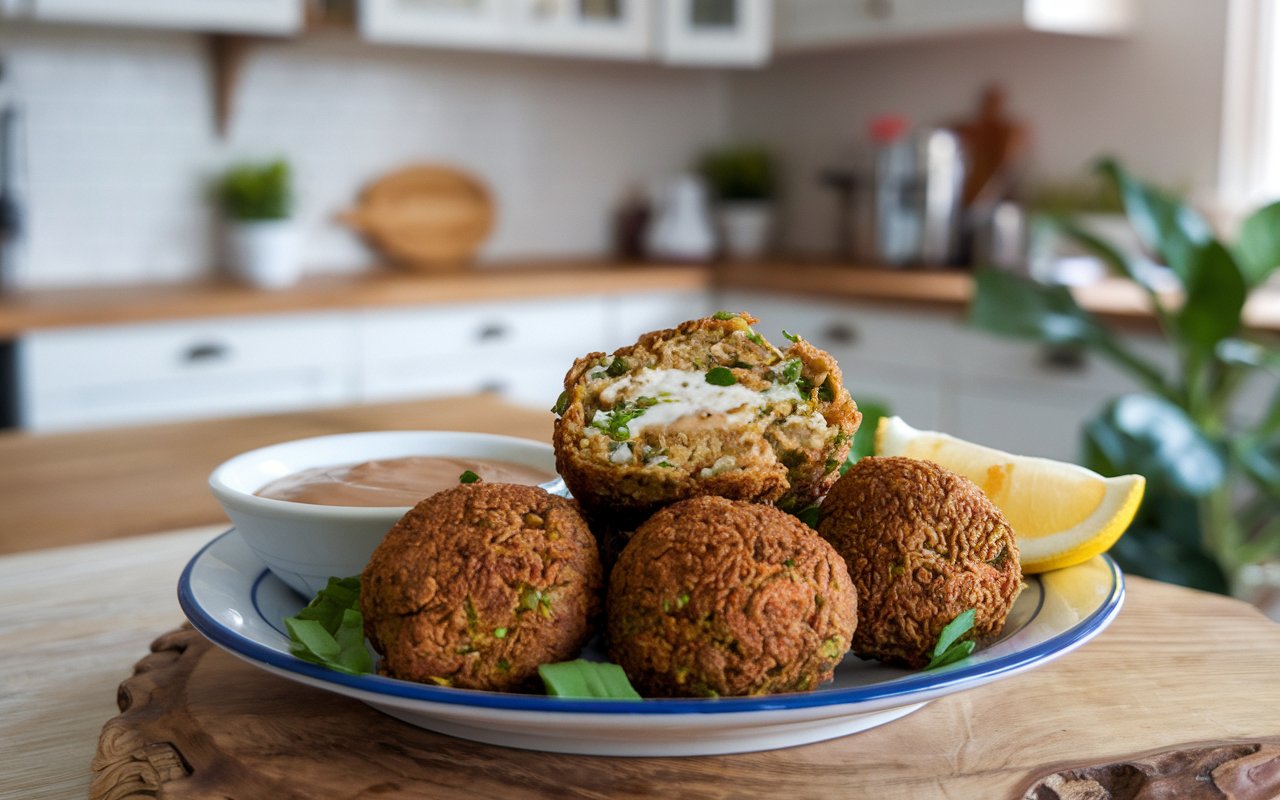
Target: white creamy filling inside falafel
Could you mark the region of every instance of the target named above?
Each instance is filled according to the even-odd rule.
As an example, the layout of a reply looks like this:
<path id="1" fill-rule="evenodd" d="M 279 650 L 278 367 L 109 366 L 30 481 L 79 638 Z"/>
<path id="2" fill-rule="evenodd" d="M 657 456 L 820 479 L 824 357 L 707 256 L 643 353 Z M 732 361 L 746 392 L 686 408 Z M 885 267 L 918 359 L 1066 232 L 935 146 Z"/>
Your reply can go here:
<path id="1" fill-rule="evenodd" d="M 599 393 L 601 403 L 614 407 L 623 402 L 637 402 L 641 397 L 654 401 L 626 423 L 633 437 L 648 428 L 668 427 L 680 420 L 703 418 L 732 426 L 741 426 L 755 419 L 759 410 L 774 403 L 798 401 L 795 385 L 776 384 L 763 391 L 756 391 L 739 384 L 724 386 L 707 382 L 705 373 L 684 370 L 643 368 L 634 373 L 621 377 Z M 825 429 L 825 421 L 820 414 L 810 413 L 804 416 Z M 597 410 L 593 422 L 601 415 L 610 412 Z"/>

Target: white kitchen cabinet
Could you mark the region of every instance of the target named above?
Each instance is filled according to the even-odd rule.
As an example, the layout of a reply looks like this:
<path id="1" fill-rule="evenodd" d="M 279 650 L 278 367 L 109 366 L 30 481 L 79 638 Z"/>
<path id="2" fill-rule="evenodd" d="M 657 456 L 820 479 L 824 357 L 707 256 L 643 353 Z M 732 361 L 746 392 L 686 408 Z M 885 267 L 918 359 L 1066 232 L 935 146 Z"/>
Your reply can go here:
<path id="1" fill-rule="evenodd" d="M 768 61 L 772 50 L 773 0 L 662 0 L 659 10 L 661 15 L 658 47 L 661 60 L 670 64 L 687 65 L 758 66 Z"/>
<path id="2" fill-rule="evenodd" d="M 352 396 L 355 376 L 351 318 L 344 314 L 303 314 L 76 328 L 35 332 L 20 339 L 18 351 L 19 411 L 24 427 L 38 432 L 153 422 L 193 417 L 272 412 L 343 403 Z"/>
<path id="3" fill-rule="evenodd" d="M 1084 353 L 1058 356 L 1036 343 L 1001 338 L 965 326 L 961 314 L 864 303 L 817 301 L 731 291 L 720 298 L 721 307 L 749 311 L 761 319 L 756 328 L 774 342 L 782 342 L 781 329 L 797 333 L 834 356 L 840 365 L 846 388 L 858 402 L 882 402 L 914 427 L 944 431 L 959 437 L 1007 451 L 1068 461 L 1079 460 L 1082 425 L 1114 397 L 1139 390 L 1132 380 L 1105 361 Z M 1168 368 L 1172 355 L 1155 336 L 1129 336 L 1125 342 L 1161 368 Z"/>
<path id="4" fill-rule="evenodd" d="M 371 41 L 391 43 L 476 48 L 503 48 L 511 45 L 511 31 L 508 0 L 358 0 L 358 25 L 362 37 Z"/>
<path id="5" fill-rule="evenodd" d="M 1126 33 L 1132 24 L 1132 0 L 938 0 L 777 0 L 775 44 L 780 52 L 1002 31 L 1026 30 L 1078 35 L 1111 36 Z"/>
<path id="6" fill-rule="evenodd" d="M 651 0 L 510 0 L 512 42 L 515 49 L 529 52 L 627 59 L 647 59 L 653 55 L 653 16 Z"/>
<path id="7" fill-rule="evenodd" d="M 361 317 L 359 350 L 361 401 L 377 401 L 495 391 L 514 402 L 541 409 L 550 409 L 562 389 L 563 379 L 576 358 L 593 349 L 609 335 L 609 307 L 606 297 L 590 297 L 581 299 L 438 306 L 364 312 Z"/>
<path id="8" fill-rule="evenodd" d="M 22 15 L 38 20 L 178 29 L 289 35 L 301 31 L 304 24 L 303 0 L 26 0 Z"/>

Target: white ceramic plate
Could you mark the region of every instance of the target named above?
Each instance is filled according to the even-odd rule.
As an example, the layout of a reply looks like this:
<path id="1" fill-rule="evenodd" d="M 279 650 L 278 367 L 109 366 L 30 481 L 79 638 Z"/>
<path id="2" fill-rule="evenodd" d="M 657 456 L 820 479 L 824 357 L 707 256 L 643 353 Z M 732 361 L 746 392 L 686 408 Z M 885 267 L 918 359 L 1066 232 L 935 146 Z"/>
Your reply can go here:
<path id="1" fill-rule="evenodd" d="M 210 543 L 190 561 L 179 582 L 179 601 L 191 623 L 214 643 L 249 662 L 285 678 L 358 699 L 390 715 L 427 729 L 471 740 L 517 748 L 592 755 L 631 756 L 686 756 L 756 751 L 805 744 L 858 732 L 903 717 L 932 699 L 988 683 L 1043 664 L 1075 649 L 1105 629 L 1118 613 L 1123 599 L 1123 576 L 1113 561 L 1103 555 L 1079 566 L 1029 577 L 999 640 L 962 661 L 932 672 L 911 672 L 849 657 L 837 668 L 835 680 L 813 692 L 737 698 L 648 700 L 641 702 L 582 700 L 444 688 L 369 675 L 349 676 L 292 657 L 281 620 L 296 613 L 307 601 L 267 570 L 233 529 Z"/>

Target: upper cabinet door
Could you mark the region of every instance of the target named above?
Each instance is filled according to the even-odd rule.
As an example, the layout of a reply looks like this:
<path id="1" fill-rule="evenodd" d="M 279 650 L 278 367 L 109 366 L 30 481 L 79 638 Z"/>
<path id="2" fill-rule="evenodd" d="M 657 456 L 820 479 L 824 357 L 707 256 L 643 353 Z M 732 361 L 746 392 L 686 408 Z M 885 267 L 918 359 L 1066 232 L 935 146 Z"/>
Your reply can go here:
<path id="1" fill-rule="evenodd" d="M 304 23 L 303 0 L 28 0 L 29 17 L 41 20 L 180 29 L 273 34 L 293 34 L 302 30 Z"/>
<path id="2" fill-rule="evenodd" d="M 653 0 L 512 0 L 512 33 L 517 49 L 533 52 L 627 59 L 644 59 L 653 56 Z"/>
<path id="3" fill-rule="evenodd" d="M 371 41 L 481 48 L 506 48 L 512 45 L 507 0 L 359 0 L 358 7 L 360 34 Z"/>
<path id="4" fill-rule="evenodd" d="M 660 55 L 669 64 L 751 66 L 765 63 L 770 56 L 772 35 L 772 0 L 662 0 Z"/>
<path id="5" fill-rule="evenodd" d="M 1090 36 L 1111 36 L 1125 33 L 1131 25 L 1131 0 L 937 0 L 778 0 L 776 43 L 780 50 L 795 50 L 931 38 L 997 31 L 1029 30 Z"/>

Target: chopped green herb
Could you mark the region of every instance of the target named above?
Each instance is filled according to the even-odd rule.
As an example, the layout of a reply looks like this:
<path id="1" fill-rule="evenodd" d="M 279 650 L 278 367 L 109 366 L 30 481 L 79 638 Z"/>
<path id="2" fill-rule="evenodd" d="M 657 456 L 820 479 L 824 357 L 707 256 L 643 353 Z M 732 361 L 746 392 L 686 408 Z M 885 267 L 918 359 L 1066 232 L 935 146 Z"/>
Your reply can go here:
<path id="1" fill-rule="evenodd" d="M 737 383 L 737 378 L 730 369 L 719 366 L 711 369 L 706 373 L 705 378 L 706 382 L 718 386 L 729 386 Z"/>
<path id="2" fill-rule="evenodd" d="M 793 514 L 799 519 L 810 527 L 816 530 L 821 518 L 821 506 L 815 503 L 805 507 Z"/>
<path id="3" fill-rule="evenodd" d="M 676 608 L 681 609 L 685 607 L 690 600 L 690 595 L 687 593 L 682 593 L 677 599 Z"/>
<path id="4" fill-rule="evenodd" d="M 784 561 L 784 567 L 789 568 L 795 568 L 795 562 L 793 558 L 789 558 Z"/>
<path id="5" fill-rule="evenodd" d="M 783 328 L 782 334 L 786 339 L 792 342 L 797 342 L 800 338 L 800 336 L 796 334 L 793 334 L 784 329 Z"/>
<path id="6" fill-rule="evenodd" d="M 801 359 L 791 359 L 784 363 L 780 375 L 781 383 L 788 384 L 796 383 L 800 379 L 803 366 Z"/>
<path id="7" fill-rule="evenodd" d="M 828 402 L 833 402 L 835 398 L 835 392 L 831 382 L 830 375 L 827 378 L 819 388 L 818 392 L 818 396 L 821 401 Z"/>
<path id="8" fill-rule="evenodd" d="M 566 391 L 562 391 L 559 395 L 554 405 L 550 410 L 557 415 L 562 415 L 569 405 L 569 393 Z"/>
<path id="9" fill-rule="evenodd" d="M 616 442 L 625 442 L 631 438 L 631 433 L 627 423 L 644 414 L 646 408 L 656 404 L 656 399 L 643 397 L 634 402 L 623 401 L 617 404 L 611 411 L 607 412 L 600 418 L 593 421 L 592 426 L 605 432 Z"/>
<path id="10" fill-rule="evenodd" d="M 348 674 L 363 674 L 373 672 L 373 660 L 364 642 L 363 621 L 359 608 L 360 577 L 337 578 L 331 576 L 327 586 L 319 591 L 309 604 L 295 615 L 283 620 L 291 638 L 290 652 L 299 658 Z"/>
<path id="11" fill-rule="evenodd" d="M 463 484 L 470 484 L 478 482 L 482 479 L 474 472 L 470 470 L 465 470 L 459 477 L 459 482 Z"/>
<path id="12" fill-rule="evenodd" d="M 493 630 L 493 634 L 494 638 L 499 639 L 505 639 L 508 633 L 508 628 L 504 627 L 500 627 Z"/>
<path id="13" fill-rule="evenodd" d="M 712 315 L 714 319 L 723 321 L 736 318 L 738 316 L 736 313 L 724 311 L 719 311 Z"/>
<path id="14" fill-rule="evenodd" d="M 641 701 L 641 697 L 630 684 L 623 669 L 618 664 L 595 662 L 578 659 L 573 661 L 539 665 L 538 672 L 544 683 L 548 695 L 559 697 Z"/>
<path id="15" fill-rule="evenodd" d="M 625 359 L 619 357 L 615 357 L 607 368 L 605 373 L 610 377 L 620 377 L 628 371 L 629 367 Z"/>
<path id="16" fill-rule="evenodd" d="M 960 614 L 942 629 L 931 655 L 931 659 L 925 670 L 935 669 L 965 658 L 973 652 L 976 643 L 972 640 L 959 641 L 961 637 L 970 632 L 975 623 L 976 609 L 970 609 Z"/>
<path id="17" fill-rule="evenodd" d="M 766 346 L 766 343 L 763 337 L 758 333 L 753 330 L 749 330 L 746 334 L 746 338 L 755 344 L 762 347 Z"/>

